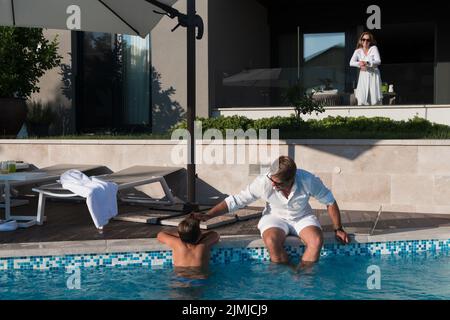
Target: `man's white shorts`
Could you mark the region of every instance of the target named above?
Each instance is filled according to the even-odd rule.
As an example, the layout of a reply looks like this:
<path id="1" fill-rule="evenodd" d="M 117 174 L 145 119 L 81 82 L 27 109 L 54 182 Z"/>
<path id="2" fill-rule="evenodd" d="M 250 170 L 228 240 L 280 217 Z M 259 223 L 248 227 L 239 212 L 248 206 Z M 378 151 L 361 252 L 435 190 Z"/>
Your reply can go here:
<path id="1" fill-rule="evenodd" d="M 272 214 L 263 215 L 258 224 L 258 228 L 260 231 L 261 237 L 265 230 L 272 228 L 278 228 L 283 230 L 286 235 L 294 235 L 299 236 L 301 231 L 305 228 L 309 226 L 315 226 L 322 229 L 318 219 L 314 214 L 310 214 L 296 221 L 289 221 L 276 216 Z"/>

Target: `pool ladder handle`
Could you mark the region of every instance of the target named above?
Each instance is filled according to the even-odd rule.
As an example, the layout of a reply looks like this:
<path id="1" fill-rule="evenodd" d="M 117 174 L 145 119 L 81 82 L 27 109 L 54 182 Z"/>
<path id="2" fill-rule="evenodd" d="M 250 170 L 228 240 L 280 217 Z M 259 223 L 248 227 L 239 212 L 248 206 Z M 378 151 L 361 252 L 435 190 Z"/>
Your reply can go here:
<path id="1" fill-rule="evenodd" d="M 382 205 L 380 205 L 380 206 L 377 217 L 371 230 L 369 234 L 371 237 L 376 227 L 382 212 Z"/>

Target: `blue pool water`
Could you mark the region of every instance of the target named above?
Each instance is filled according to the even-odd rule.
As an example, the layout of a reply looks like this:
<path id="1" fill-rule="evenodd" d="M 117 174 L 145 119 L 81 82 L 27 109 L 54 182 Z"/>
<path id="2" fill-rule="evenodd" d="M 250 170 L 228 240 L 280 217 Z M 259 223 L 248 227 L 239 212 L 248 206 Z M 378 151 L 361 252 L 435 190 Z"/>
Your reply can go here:
<path id="1" fill-rule="evenodd" d="M 212 265 L 208 279 L 191 281 L 179 279 L 172 268 L 151 269 L 147 267 L 107 267 L 85 268 L 80 270 L 79 282 L 69 281 L 69 290 L 67 283 L 71 274 L 62 269 L 46 271 L 18 270 L 0 271 L 0 299 L 172 299 L 351 299 L 450 299 L 450 255 L 447 251 L 439 253 L 425 253 L 406 255 L 372 256 L 336 256 L 324 257 L 311 269 L 297 273 L 287 266 L 275 265 L 267 262 L 253 261 Z M 367 289 L 367 279 L 373 274 L 366 271 L 372 264 L 379 267 L 381 289 Z"/>

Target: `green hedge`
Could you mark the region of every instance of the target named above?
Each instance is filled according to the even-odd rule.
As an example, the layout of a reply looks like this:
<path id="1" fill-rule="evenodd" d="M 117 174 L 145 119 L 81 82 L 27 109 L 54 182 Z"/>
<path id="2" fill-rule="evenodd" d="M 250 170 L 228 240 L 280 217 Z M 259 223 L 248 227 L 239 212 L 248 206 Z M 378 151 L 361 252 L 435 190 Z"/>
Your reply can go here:
<path id="1" fill-rule="evenodd" d="M 225 137 L 225 129 L 241 129 L 245 131 L 252 128 L 257 130 L 262 129 L 268 129 L 270 134 L 270 129 L 280 129 L 280 139 L 312 139 L 316 138 L 337 139 L 450 139 L 450 126 L 432 123 L 427 120 L 418 117 L 405 121 L 397 121 L 384 117 L 343 117 L 339 116 L 335 117 L 328 117 L 321 120 L 297 120 L 295 116 L 287 117 L 278 117 L 264 118 L 255 120 L 249 119 L 243 116 L 236 116 L 226 117 L 223 116 L 215 118 L 198 118 L 195 120 L 202 121 L 202 130 L 213 129 L 219 129 Z M 172 128 L 172 130 L 179 128 L 187 128 L 186 121 L 182 121 Z"/>

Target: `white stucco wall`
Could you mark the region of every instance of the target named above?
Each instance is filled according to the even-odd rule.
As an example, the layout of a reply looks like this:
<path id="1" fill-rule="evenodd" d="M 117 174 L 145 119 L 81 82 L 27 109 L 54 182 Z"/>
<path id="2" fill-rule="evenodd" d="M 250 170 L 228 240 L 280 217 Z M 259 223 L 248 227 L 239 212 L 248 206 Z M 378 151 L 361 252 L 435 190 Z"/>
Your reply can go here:
<path id="1" fill-rule="evenodd" d="M 167 17 L 163 17 L 156 27 L 151 31 L 151 62 L 154 69 L 160 76 L 160 81 L 161 90 L 155 93 L 155 83 L 152 97 L 154 106 L 153 114 L 153 121 L 155 128 L 164 128 L 168 126 L 161 123 L 163 122 L 173 122 L 172 119 L 187 109 L 187 49 L 186 28 L 180 27 L 173 32 L 171 31 L 177 23 L 176 19 L 172 20 Z M 196 6 L 197 14 L 201 16 L 205 25 L 203 38 L 196 41 L 196 112 L 198 116 L 206 116 L 208 112 L 208 42 L 209 38 L 208 27 L 208 8 L 209 2 L 206 0 L 196 0 Z M 177 1 L 173 7 L 184 13 L 186 12 L 186 1 Z M 169 109 L 170 105 L 164 103 L 168 97 L 172 103 L 172 109 Z"/>
<path id="2" fill-rule="evenodd" d="M 64 122 L 64 133 L 68 134 L 74 132 L 75 128 L 75 111 L 72 105 L 71 96 L 68 97 L 64 95 L 63 90 L 64 85 L 62 71 L 62 67 L 56 67 L 47 71 L 39 80 L 38 86 L 40 87 L 40 91 L 32 94 L 29 100 L 51 105 L 54 110 L 60 114 L 59 126 L 53 130 L 59 131 L 63 130 L 62 126 Z M 63 30 L 43 29 L 44 36 L 50 41 L 57 37 L 58 43 L 58 54 L 62 56 L 61 65 L 67 65 L 71 69 L 72 65 L 71 48 L 71 42 L 72 40 L 71 31 Z"/>

